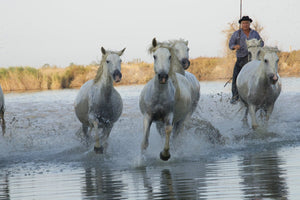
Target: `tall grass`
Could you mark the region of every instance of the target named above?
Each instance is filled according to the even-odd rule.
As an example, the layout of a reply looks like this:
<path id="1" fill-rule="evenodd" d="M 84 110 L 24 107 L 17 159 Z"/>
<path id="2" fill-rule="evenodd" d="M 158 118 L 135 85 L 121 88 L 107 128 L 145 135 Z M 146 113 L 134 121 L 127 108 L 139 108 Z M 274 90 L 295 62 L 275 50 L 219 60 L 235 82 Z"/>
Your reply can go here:
<path id="1" fill-rule="evenodd" d="M 87 66 L 71 64 L 65 68 L 60 68 L 53 66 L 46 65 L 38 69 L 26 66 L 27 67 L 18 67 L 0 68 L 0 82 L 1 86 L 4 91 L 33 90 L 61 89 L 66 88 L 79 88 L 85 82 L 95 77 L 98 67 L 97 65 L 85 65 Z M 228 79 L 232 76 L 232 72 L 235 61 L 235 58 L 229 56 L 225 57 L 216 57 L 212 58 L 204 57 L 199 57 L 191 60 L 191 65 L 188 70 L 195 75 L 198 80 L 207 80 Z M 131 62 L 122 64 L 122 72 L 123 76 L 122 81 L 118 85 L 146 84 L 154 75 L 153 64 L 140 61 L 138 62 Z M 282 76 L 293 76 L 300 77 L 300 50 L 296 51 L 279 53 L 279 74 Z"/>

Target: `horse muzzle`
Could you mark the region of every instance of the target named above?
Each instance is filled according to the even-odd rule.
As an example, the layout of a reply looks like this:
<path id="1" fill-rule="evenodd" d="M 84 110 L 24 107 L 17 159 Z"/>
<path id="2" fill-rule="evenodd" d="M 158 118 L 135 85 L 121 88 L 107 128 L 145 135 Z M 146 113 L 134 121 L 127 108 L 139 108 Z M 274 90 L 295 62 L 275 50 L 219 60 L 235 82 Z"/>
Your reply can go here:
<path id="1" fill-rule="evenodd" d="M 185 70 L 189 68 L 190 64 L 190 63 L 189 59 L 185 58 L 181 60 L 181 64 L 182 66 Z"/>
<path id="2" fill-rule="evenodd" d="M 278 76 L 275 74 L 269 74 L 268 76 L 271 83 L 272 84 L 276 84 L 276 83 L 278 80 Z"/>
<path id="3" fill-rule="evenodd" d="M 160 84 L 166 84 L 168 80 L 168 74 L 164 73 L 160 73 L 159 75 L 158 73 L 158 79 Z"/>
<path id="4" fill-rule="evenodd" d="M 119 70 L 115 70 L 113 74 L 113 78 L 115 82 L 120 82 L 122 78 L 122 74 Z"/>

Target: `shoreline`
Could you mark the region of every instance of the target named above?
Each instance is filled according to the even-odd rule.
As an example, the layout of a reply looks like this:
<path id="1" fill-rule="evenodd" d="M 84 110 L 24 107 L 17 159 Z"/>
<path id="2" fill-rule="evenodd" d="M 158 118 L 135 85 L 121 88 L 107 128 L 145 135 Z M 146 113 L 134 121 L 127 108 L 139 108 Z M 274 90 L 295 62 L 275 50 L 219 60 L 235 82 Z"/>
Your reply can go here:
<path id="1" fill-rule="evenodd" d="M 68 88 L 63 88 L 45 89 L 36 89 L 14 90 L 3 90 L 4 95 L 5 94 L 16 93 L 30 93 L 39 92 L 50 91 L 61 90 L 65 90 L 80 89 L 80 87 L 72 87 Z M 223 79 L 204 79 L 199 81 L 200 83 L 203 82 L 223 82 L 225 85 L 227 81 L 229 81 L 230 78 L 226 79 L 225 78 Z M 141 84 L 127 84 L 117 83 L 119 84 L 115 84 L 114 87 L 131 86 L 137 86 L 144 85 L 147 83 Z M 282 76 L 281 74 L 280 78 L 300 78 L 300 76 Z M 231 80 L 227 85 L 228 87 L 231 83 Z"/>

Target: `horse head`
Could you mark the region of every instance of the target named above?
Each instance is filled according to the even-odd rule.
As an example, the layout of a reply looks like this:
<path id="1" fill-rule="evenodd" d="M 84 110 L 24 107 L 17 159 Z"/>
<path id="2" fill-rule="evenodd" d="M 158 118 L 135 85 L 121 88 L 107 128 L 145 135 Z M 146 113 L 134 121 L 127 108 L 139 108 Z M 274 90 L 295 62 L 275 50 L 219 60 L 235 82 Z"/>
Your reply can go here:
<path id="1" fill-rule="evenodd" d="M 252 38 L 254 39 L 246 40 L 246 42 L 247 46 L 249 55 L 249 61 L 254 60 L 259 60 L 259 55 L 261 48 L 261 39 L 257 40 L 256 38 Z"/>
<path id="2" fill-rule="evenodd" d="M 159 82 L 159 83 L 163 84 L 167 83 L 169 77 L 170 65 L 171 58 L 171 54 L 168 48 L 163 46 L 159 46 L 158 42 L 157 42 L 155 37 L 152 41 L 152 45 L 149 50 L 151 52 L 152 52 L 154 60 L 154 70 L 156 75 L 157 75 Z"/>
<path id="3" fill-rule="evenodd" d="M 278 80 L 279 79 L 278 72 L 278 63 L 279 59 L 277 55 L 278 50 L 279 51 L 277 48 L 269 47 L 264 47 L 262 52 L 260 56 L 262 58 L 261 61 L 262 62 L 265 69 L 265 75 L 267 76 L 268 80 L 271 84 L 275 84 Z"/>
<path id="4" fill-rule="evenodd" d="M 102 57 L 102 64 L 106 66 L 110 74 L 115 82 L 120 82 L 122 77 L 121 68 L 121 61 L 120 57 L 124 52 L 126 48 L 125 48 L 120 51 L 108 51 L 101 47 Z"/>
<path id="5" fill-rule="evenodd" d="M 170 43 L 172 50 L 179 62 L 185 70 L 189 68 L 190 64 L 189 58 L 189 54 L 188 41 L 186 41 L 181 39 L 179 40 L 170 41 Z"/>

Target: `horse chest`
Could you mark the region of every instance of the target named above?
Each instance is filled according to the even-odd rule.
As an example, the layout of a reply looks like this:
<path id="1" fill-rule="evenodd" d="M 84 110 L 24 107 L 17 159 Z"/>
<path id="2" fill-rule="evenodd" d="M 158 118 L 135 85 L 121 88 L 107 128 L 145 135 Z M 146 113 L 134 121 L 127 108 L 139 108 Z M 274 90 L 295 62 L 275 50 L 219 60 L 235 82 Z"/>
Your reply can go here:
<path id="1" fill-rule="evenodd" d="M 275 97 L 274 90 L 270 86 L 268 87 L 259 87 L 255 90 L 252 91 L 252 96 L 251 94 L 250 101 L 255 105 L 262 106 L 266 106 L 274 103 L 275 99 L 276 99 Z"/>
<path id="2" fill-rule="evenodd" d="M 158 101 L 154 101 L 149 108 L 150 108 L 149 111 L 150 112 L 152 117 L 154 121 L 162 121 L 169 113 L 173 112 L 174 108 L 174 102 L 172 101 L 164 101 L 162 102 Z"/>
<path id="3" fill-rule="evenodd" d="M 171 112 L 171 108 L 162 106 L 163 105 L 158 105 L 160 106 L 155 106 L 151 113 L 152 117 L 153 120 L 156 121 L 163 121 L 164 118 Z"/>
<path id="4" fill-rule="evenodd" d="M 117 95 L 104 96 L 106 95 L 100 95 L 99 98 L 95 98 L 93 102 L 91 102 L 90 107 L 90 113 L 96 117 L 100 123 L 111 123 L 116 121 L 120 115 L 122 110 L 122 104 L 115 96 Z"/>

